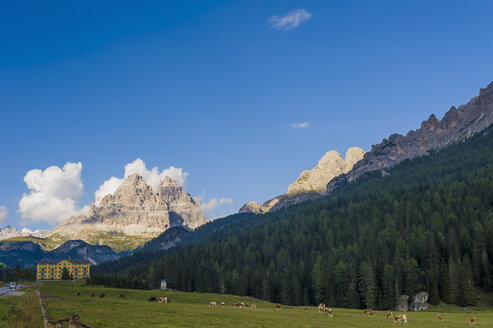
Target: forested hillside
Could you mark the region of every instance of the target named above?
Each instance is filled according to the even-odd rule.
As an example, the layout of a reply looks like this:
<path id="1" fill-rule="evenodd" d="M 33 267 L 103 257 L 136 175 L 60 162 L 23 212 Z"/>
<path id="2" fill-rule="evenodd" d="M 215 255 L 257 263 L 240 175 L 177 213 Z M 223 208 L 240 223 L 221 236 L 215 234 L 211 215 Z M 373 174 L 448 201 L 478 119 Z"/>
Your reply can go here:
<path id="1" fill-rule="evenodd" d="M 139 282 L 143 286 L 155 286 L 164 277 L 172 288 L 185 291 L 213 292 L 249 295 L 271 301 L 295 305 L 324 303 L 330 306 L 358 308 L 391 308 L 400 294 L 412 295 L 423 290 L 430 293 L 430 302 L 436 304 L 440 300 L 461 305 L 476 304 L 475 285 L 486 291 L 493 289 L 492 277 L 493 239 L 493 212 L 493 133 L 491 127 L 486 132 L 427 156 L 405 161 L 385 172 L 379 171 L 364 175 L 353 183 L 344 185 L 327 197 L 268 214 L 254 216 L 223 228 L 200 242 L 165 253 L 158 259 L 128 266 L 117 275 L 93 276 L 93 282 L 121 286 Z M 111 271 L 111 264 L 106 264 L 106 270 Z"/>

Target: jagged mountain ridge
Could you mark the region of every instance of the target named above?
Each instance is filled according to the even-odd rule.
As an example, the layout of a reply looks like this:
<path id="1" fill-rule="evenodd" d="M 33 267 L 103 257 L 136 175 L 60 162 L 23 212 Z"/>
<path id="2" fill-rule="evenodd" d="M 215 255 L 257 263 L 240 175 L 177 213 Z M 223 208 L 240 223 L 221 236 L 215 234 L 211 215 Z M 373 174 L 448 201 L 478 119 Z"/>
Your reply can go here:
<path id="1" fill-rule="evenodd" d="M 452 143 L 463 140 L 482 131 L 493 123 L 493 82 L 480 91 L 479 95 L 473 98 L 467 103 L 458 107 L 452 106 L 440 121 L 433 113 L 427 120 L 423 121 L 420 128 L 408 132 L 406 136 L 395 133 L 385 139 L 379 144 L 373 145 L 371 151 L 359 157 L 357 151 L 352 159 L 353 163 L 349 169 L 337 171 L 337 167 L 340 162 L 336 155 L 329 151 L 321 160 L 331 154 L 336 160 L 328 167 L 335 168 L 333 175 L 328 180 L 327 176 L 319 176 L 317 181 L 316 175 L 307 175 L 321 166 L 320 164 L 311 171 L 303 171 L 297 181 L 290 186 L 287 194 L 279 196 L 267 201 L 261 205 L 255 202 L 249 202 L 241 207 L 240 212 L 264 213 L 278 210 L 297 203 L 329 194 L 335 188 L 343 181 L 351 182 L 367 172 L 381 170 L 383 176 L 387 173 L 385 169 L 393 166 L 406 159 L 411 159 L 419 156 L 428 155 L 431 151 L 440 149 Z M 312 183 L 305 183 L 311 178 Z M 319 186 L 325 184 L 325 188 Z M 317 184 L 317 188 L 312 187 Z"/>
<path id="2" fill-rule="evenodd" d="M 493 123 L 493 81 L 485 88 L 480 89 L 479 95 L 473 98 L 467 103 L 458 107 L 453 106 L 447 111 L 442 120 L 438 120 L 433 113 L 427 120 L 423 121 L 419 129 L 410 131 L 404 136 L 397 134 L 393 134 L 379 144 L 373 145 L 371 151 L 365 154 L 362 160 L 356 163 L 348 173 L 333 180 L 328 184 L 326 194 L 331 192 L 338 185 L 341 180 L 353 181 L 366 172 L 380 170 L 385 174 L 385 169 L 393 166 L 406 159 L 411 159 L 419 156 L 428 155 L 431 151 L 440 149 L 452 143 L 463 140 L 482 131 Z"/>

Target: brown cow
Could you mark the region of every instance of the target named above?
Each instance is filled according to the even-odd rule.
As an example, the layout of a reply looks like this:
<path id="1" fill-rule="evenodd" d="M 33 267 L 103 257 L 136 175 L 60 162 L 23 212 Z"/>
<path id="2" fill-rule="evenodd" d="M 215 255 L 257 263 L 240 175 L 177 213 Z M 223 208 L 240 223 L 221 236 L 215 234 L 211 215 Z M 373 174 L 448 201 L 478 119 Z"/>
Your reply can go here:
<path id="1" fill-rule="evenodd" d="M 405 314 L 398 314 L 394 319 L 394 323 L 402 323 L 403 320 L 404 324 L 407 324 L 407 315 Z"/>
<path id="2" fill-rule="evenodd" d="M 93 293 L 92 292 L 91 297 L 95 297 L 95 293 Z"/>
<path id="3" fill-rule="evenodd" d="M 388 312 L 386 316 L 388 318 L 392 318 L 393 316 L 392 312 Z"/>
<path id="4" fill-rule="evenodd" d="M 472 317 L 470 320 L 469 324 L 471 325 L 469 326 L 474 326 L 476 321 L 475 317 Z"/>
<path id="5" fill-rule="evenodd" d="M 322 304 L 319 304 L 318 308 L 318 312 L 321 313 L 325 312 L 325 307 L 326 307 L 324 303 L 320 303 Z"/>
<path id="6" fill-rule="evenodd" d="M 80 296 L 80 291 L 77 291 L 76 294 L 76 296 Z"/>
<path id="7" fill-rule="evenodd" d="M 105 297 L 105 294 L 101 293 L 103 294 L 99 294 L 101 295 L 98 297 L 103 298 Z"/>
<path id="8" fill-rule="evenodd" d="M 372 310 L 370 310 L 369 313 L 370 316 L 376 316 L 376 312 Z"/>
<path id="9" fill-rule="evenodd" d="M 437 315 L 437 319 L 440 321 L 442 321 L 443 320 L 441 316 L 439 315 Z"/>
<path id="10" fill-rule="evenodd" d="M 237 302 L 239 303 L 234 303 L 232 306 L 236 308 L 242 308 L 244 307 L 244 303 L 242 302 Z"/>
<path id="11" fill-rule="evenodd" d="M 329 317 L 332 318 L 333 316 L 333 312 L 331 308 L 327 307 L 325 310 L 325 312 L 327 312 Z"/>
<path id="12" fill-rule="evenodd" d="M 120 295 L 116 298 L 120 299 L 121 298 L 125 300 L 127 299 L 126 295 L 122 294 L 118 294 Z"/>
<path id="13" fill-rule="evenodd" d="M 305 306 L 304 311 L 307 311 L 309 309 L 306 307 Z"/>
<path id="14" fill-rule="evenodd" d="M 282 305 L 281 304 L 277 304 L 276 307 L 276 311 L 279 311 Z"/>
<path id="15" fill-rule="evenodd" d="M 368 313 L 372 310 L 365 309 L 364 312 L 364 314 L 370 314 Z"/>
<path id="16" fill-rule="evenodd" d="M 216 307 L 216 302 L 215 301 L 211 301 L 209 304 L 209 307 Z"/>

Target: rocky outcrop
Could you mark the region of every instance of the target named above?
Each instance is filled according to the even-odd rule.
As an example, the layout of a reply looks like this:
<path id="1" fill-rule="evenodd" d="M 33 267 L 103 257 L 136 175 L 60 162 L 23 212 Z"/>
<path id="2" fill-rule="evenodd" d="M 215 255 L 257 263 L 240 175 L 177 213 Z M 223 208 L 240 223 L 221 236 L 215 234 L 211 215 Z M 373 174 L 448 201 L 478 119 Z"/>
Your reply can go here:
<path id="1" fill-rule="evenodd" d="M 401 295 L 397 301 L 396 305 L 395 306 L 395 310 L 398 311 L 403 312 L 407 312 L 409 308 L 408 303 L 409 296 L 407 295 Z"/>
<path id="2" fill-rule="evenodd" d="M 166 177 L 161 181 L 156 194 L 140 175 L 134 174 L 127 177 L 114 193 L 105 196 L 97 206 L 92 203 L 88 214 L 67 219 L 52 230 L 49 235 L 52 239 L 62 241 L 75 238 L 84 240 L 93 244 L 107 244 L 112 246 L 121 242 L 127 242 L 124 236 L 131 236 L 137 238 L 137 244 L 133 243 L 117 249 L 131 249 L 156 236 L 173 226 L 185 226 L 191 228 L 195 228 L 203 224 L 207 221 L 200 209 L 200 202 L 185 192 L 181 186 L 173 179 Z"/>
<path id="3" fill-rule="evenodd" d="M 350 182 L 367 172 L 377 170 L 382 170 L 395 165 L 406 159 L 409 159 L 429 154 L 430 152 L 444 147 L 454 142 L 460 141 L 480 132 L 493 123 L 493 82 L 485 89 L 481 89 L 478 97 L 472 98 L 467 104 L 457 107 L 451 107 L 441 120 L 438 120 L 435 115 L 431 115 L 426 121 L 423 121 L 420 128 L 416 130 L 409 131 L 406 136 L 395 134 L 391 135 L 388 139 L 384 139 L 380 144 L 372 146 L 371 151 L 365 154 L 362 160 L 355 164 L 352 170 L 347 173 L 343 178 Z M 337 185 L 340 179 L 336 179 L 329 184 L 327 190 L 329 192 Z"/>
<path id="4" fill-rule="evenodd" d="M 429 308 L 429 304 L 427 302 L 429 295 L 427 292 L 423 291 L 415 295 L 414 298 L 413 302 L 410 304 L 409 309 L 412 311 L 419 311 L 426 310 Z"/>
<path id="5" fill-rule="evenodd" d="M 306 170 L 302 172 L 296 181 L 289 186 L 286 194 L 276 197 L 267 201 L 261 205 L 255 202 L 251 202 L 244 205 L 239 212 L 265 213 L 271 211 L 275 211 L 306 200 L 317 198 L 326 193 L 327 184 L 335 178 L 349 171 L 357 162 L 363 158 L 364 152 L 361 148 L 353 147 L 347 150 L 345 159 L 336 151 L 329 151 L 320 159 L 317 165 L 311 170 Z"/>
<path id="6" fill-rule="evenodd" d="M 256 214 L 261 213 L 261 207 L 257 202 L 253 201 L 246 204 L 245 204 L 240 208 L 239 213 L 254 213 Z"/>
<path id="7" fill-rule="evenodd" d="M 344 160 L 337 151 L 329 151 L 320 159 L 316 167 L 311 170 L 303 171 L 295 182 L 288 187 L 287 195 L 292 196 L 298 194 L 314 192 L 313 193 L 322 194 L 326 192 L 327 184 L 334 178 L 351 170 L 355 163 L 356 163 L 363 158 L 364 152 L 361 148 L 353 147 L 347 150 L 345 159 Z"/>

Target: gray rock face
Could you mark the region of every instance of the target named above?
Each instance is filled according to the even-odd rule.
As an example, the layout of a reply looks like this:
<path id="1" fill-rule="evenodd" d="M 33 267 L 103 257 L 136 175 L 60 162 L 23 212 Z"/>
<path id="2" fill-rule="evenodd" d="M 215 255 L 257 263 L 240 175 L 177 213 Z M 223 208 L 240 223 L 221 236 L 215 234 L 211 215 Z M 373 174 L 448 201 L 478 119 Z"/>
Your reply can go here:
<path id="1" fill-rule="evenodd" d="M 408 302 L 409 296 L 407 295 L 401 295 L 395 307 L 395 309 L 396 311 L 407 312 L 409 308 L 408 306 Z"/>
<path id="2" fill-rule="evenodd" d="M 104 244 L 104 235 L 117 233 L 130 236 L 145 236 L 154 237 L 173 226 L 183 226 L 194 228 L 206 223 L 207 221 L 200 209 L 200 203 L 190 195 L 186 193 L 176 181 L 167 177 L 162 181 L 158 188 L 158 192 L 154 193 L 151 187 L 137 173 L 127 177 L 114 193 L 105 196 L 97 207 L 93 203 L 87 215 L 70 218 L 60 224 L 51 231 L 50 236 L 76 237 L 93 243 Z M 94 239 L 101 235 L 100 240 Z"/>
<path id="3" fill-rule="evenodd" d="M 255 202 L 251 202 L 244 205 L 239 211 L 242 212 L 265 213 L 271 211 L 275 211 L 300 202 L 317 198 L 325 193 L 329 182 L 336 177 L 348 172 L 357 162 L 363 158 L 364 152 L 361 148 L 353 147 L 347 150 L 345 159 L 336 151 L 329 151 L 320 159 L 317 165 L 311 170 L 306 170 L 302 172 L 296 181 L 289 186 L 286 194 L 279 196 L 265 202 L 261 206 Z"/>
<path id="4" fill-rule="evenodd" d="M 409 309 L 413 311 L 420 311 L 425 310 L 429 308 L 429 304 L 427 302 L 429 295 L 427 292 L 422 291 L 414 296 L 414 300 L 413 301 L 410 305 Z"/>
<path id="5" fill-rule="evenodd" d="M 207 222 L 203 213 L 200 209 L 200 201 L 184 191 L 178 182 L 169 177 L 165 177 L 158 186 L 157 197 L 168 206 L 170 215 L 170 225 L 175 226 L 184 225 L 193 229 Z"/>
<path id="6" fill-rule="evenodd" d="M 395 134 L 391 135 L 388 139 L 384 139 L 380 144 L 372 146 L 371 151 L 365 154 L 362 160 L 355 164 L 351 171 L 346 174 L 345 179 L 352 181 L 366 172 L 383 169 L 394 166 L 403 160 L 429 154 L 430 151 L 442 148 L 451 143 L 463 140 L 475 134 L 480 132 L 493 123 L 493 82 L 485 89 L 481 89 L 479 95 L 471 99 L 468 103 L 457 108 L 453 107 L 445 114 L 441 121 L 437 119 L 435 115 L 431 115 L 428 120 L 422 122 L 421 126 L 418 130 L 409 131 L 406 136 Z M 330 192 L 338 181 L 336 180 L 329 184 L 327 191 Z"/>
<path id="7" fill-rule="evenodd" d="M 364 152 L 361 148 L 353 147 L 347 150 L 345 161 L 337 151 L 329 151 L 320 159 L 316 167 L 311 170 L 303 171 L 295 182 L 289 186 L 287 195 L 292 196 L 304 193 L 315 193 L 322 194 L 326 192 L 327 184 L 334 178 L 344 173 L 347 173 L 354 165 L 357 162 L 363 158 Z"/>
<path id="8" fill-rule="evenodd" d="M 256 202 L 253 201 L 246 204 L 245 204 L 240 208 L 239 213 L 254 213 L 256 214 L 261 213 L 261 206 Z"/>

